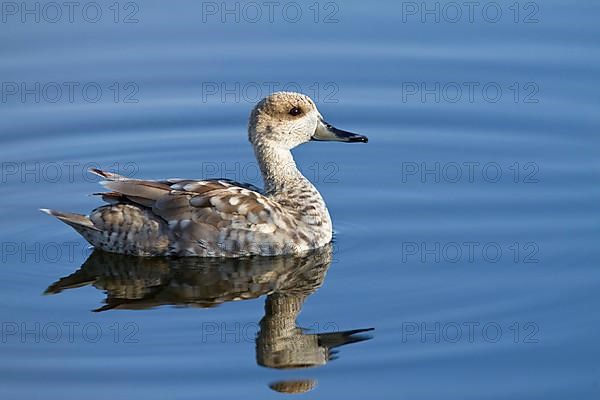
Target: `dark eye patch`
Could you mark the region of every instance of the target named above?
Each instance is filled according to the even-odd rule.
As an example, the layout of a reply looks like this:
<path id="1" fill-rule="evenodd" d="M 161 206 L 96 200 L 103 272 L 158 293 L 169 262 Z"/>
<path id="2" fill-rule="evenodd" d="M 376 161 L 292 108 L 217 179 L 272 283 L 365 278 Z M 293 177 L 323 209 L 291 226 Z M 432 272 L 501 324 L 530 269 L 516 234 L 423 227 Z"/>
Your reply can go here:
<path id="1" fill-rule="evenodd" d="M 293 116 L 297 116 L 301 114 L 302 112 L 302 110 L 298 107 L 294 107 L 289 110 L 289 114 Z"/>

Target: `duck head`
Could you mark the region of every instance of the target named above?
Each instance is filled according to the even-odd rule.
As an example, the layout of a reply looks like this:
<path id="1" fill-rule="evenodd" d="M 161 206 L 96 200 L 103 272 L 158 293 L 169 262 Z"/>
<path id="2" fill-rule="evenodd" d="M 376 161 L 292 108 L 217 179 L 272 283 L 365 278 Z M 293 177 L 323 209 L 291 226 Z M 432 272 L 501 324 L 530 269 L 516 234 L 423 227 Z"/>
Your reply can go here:
<path id="1" fill-rule="evenodd" d="M 276 92 L 261 100 L 254 108 L 250 115 L 249 128 L 249 140 L 254 145 L 266 145 L 291 149 L 303 143 L 310 141 L 327 141 L 358 142 L 367 143 L 368 137 L 338 129 L 326 122 L 311 98 L 301 93 L 289 92 Z"/>

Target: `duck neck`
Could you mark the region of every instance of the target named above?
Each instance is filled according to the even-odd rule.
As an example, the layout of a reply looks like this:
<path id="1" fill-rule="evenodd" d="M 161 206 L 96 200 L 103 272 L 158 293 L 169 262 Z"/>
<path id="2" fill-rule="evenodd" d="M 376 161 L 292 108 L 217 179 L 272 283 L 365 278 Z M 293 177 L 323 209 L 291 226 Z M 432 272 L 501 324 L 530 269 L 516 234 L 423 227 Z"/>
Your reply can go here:
<path id="1" fill-rule="evenodd" d="M 290 150 L 283 147 L 271 144 L 265 144 L 261 143 L 254 146 L 255 154 L 259 164 L 265 187 L 265 193 L 270 194 L 285 192 L 288 188 L 306 184 L 311 185 L 309 181 L 301 174 L 297 167 Z"/>

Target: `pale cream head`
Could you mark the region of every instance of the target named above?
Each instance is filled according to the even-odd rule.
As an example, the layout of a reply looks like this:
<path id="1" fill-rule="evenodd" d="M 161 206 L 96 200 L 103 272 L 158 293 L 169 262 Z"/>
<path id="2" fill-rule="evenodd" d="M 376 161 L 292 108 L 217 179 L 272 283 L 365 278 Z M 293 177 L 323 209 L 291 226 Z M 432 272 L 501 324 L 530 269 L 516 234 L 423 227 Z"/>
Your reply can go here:
<path id="1" fill-rule="evenodd" d="M 367 142 L 367 137 L 339 130 L 325 122 L 312 99 L 304 94 L 292 92 L 276 92 L 261 100 L 251 112 L 249 124 L 249 140 L 254 146 L 261 145 L 289 149 L 311 140 L 328 140 L 352 142 Z"/>

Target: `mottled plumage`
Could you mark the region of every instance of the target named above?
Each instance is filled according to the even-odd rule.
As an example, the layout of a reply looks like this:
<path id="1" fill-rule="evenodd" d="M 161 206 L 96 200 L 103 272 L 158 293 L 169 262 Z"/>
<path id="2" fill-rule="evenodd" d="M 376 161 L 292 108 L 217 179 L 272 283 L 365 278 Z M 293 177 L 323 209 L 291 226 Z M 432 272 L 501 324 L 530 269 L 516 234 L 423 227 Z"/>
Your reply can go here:
<path id="1" fill-rule="evenodd" d="M 310 98 L 298 93 L 278 92 L 262 100 L 252 111 L 249 126 L 249 139 L 254 148 L 265 184 L 264 192 L 253 186 L 224 179 L 214 180 L 195 180 L 173 179 L 158 181 L 131 179 L 112 173 L 95 169 L 90 170 L 106 179 L 101 183 L 110 191 L 98 194 L 109 204 L 95 209 L 87 216 L 50 210 L 43 210 L 70 225 L 95 247 L 110 252 L 142 256 L 178 256 L 237 257 L 251 255 L 273 255 L 298 254 L 323 246 L 332 240 L 332 223 L 325 203 L 319 192 L 298 170 L 290 151 L 294 147 L 310 140 L 332 140 L 352 142 L 366 142 L 366 137 L 338 130 L 325 122 Z"/>

